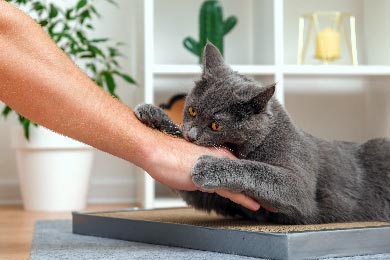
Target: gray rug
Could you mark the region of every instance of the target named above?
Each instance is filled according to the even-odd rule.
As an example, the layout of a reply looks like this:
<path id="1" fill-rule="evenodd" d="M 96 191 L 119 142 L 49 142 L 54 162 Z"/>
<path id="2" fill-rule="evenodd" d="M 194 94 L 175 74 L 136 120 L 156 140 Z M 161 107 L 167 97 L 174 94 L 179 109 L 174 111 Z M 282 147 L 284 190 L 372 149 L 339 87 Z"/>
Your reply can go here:
<path id="1" fill-rule="evenodd" d="M 194 259 L 199 260 L 203 259 L 222 260 L 235 260 L 239 259 L 246 260 L 254 260 L 259 258 L 244 257 L 218 253 L 188 249 L 147 244 L 94 237 L 72 234 L 71 220 L 57 220 L 53 221 L 39 221 L 36 223 L 30 258 L 32 260 L 41 260 L 86 259 L 155 259 L 166 259 L 177 260 Z M 384 255 L 364 256 L 359 256 L 347 258 L 336 258 L 339 260 L 360 260 L 377 259 L 379 260 L 390 259 L 390 254 L 382 254 Z"/>

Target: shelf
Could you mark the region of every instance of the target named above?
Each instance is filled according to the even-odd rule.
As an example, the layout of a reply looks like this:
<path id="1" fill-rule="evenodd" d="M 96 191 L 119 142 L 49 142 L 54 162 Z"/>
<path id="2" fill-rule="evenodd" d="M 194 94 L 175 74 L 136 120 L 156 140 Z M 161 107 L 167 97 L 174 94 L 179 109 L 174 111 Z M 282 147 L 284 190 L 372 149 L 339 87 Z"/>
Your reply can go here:
<path id="1" fill-rule="evenodd" d="M 384 66 L 362 65 L 358 66 L 344 65 L 284 65 L 283 70 L 284 74 L 289 75 L 332 75 L 336 76 L 341 75 L 347 75 L 354 76 L 352 75 L 363 76 L 390 76 L 390 66 Z"/>
<path id="2" fill-rule="evenodd" d="M 174 65 L 156 64 L 153 69 L 154 75 L 196 75 L 201 73 L 201 65 Z M 231 65 L 232 69 L 240 73 L 248 75 L 272 75 L 276 72 L 276 67 L 271 65 Z"/>
<path id="3" fill-rule="evenodd" d="M 232 69 L 246 75 L 273 75 L 279 70 L 281 70 L 283 74 L 290 75 L 347 75 L 370 76 L 390 76 L 390 66 L 372 65 L 361 65 L 357 66 L 345 65 L 285 65 L 278 68 L 277 66 L 269 65 L 231 65 Z M 154 66 L 153 71 L 155 75 L 197 75 L 201 73 L 201 67 L 198 65 L 171 65 L 159 64 Z"/>

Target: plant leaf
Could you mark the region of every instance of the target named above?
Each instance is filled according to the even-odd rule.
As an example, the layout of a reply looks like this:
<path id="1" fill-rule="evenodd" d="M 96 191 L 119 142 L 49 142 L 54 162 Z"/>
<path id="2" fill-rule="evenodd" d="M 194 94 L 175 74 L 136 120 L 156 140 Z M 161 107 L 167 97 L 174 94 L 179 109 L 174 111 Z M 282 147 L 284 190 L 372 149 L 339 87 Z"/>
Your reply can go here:
<path id="1" fill-rule="evenodd" d="M 88 42 L 88 41 L 83 32 L 79 30 L 76 32 L 76 34 L 77 36 L 83 44 L 87 44 Z"/>
<path id="2" fill-rule="evenodd" d="M 33 9 L 34 10 L 39 12 L 40 11 L 44 10 L 45 8 L 45 6 L 41 3 L 37 1 L 35 2 L 34 2 L 32 7 Z"/>
<path id="3" fill-rule="evenodd" d="M 103 87 L 103 82 L 101 76 L 98 75 L 94 80 L 95 82 L 99 87 Z"/>
<path id="4" fill-rule="evenodd" d="M 90 42 L 96 43 L 101 42 L 106 42 L 110 39 L 108 38 L 98 38 L 90 40 Z"/>
<path id="5" fill-rule="evenodd" d="M 29 140 L 30 136 L 30 120 L 29 120 L 25 118 L 24 117 L 22 121 L 24 132 L 24 134 L 27 140 Z"/>
<path id="6" fill-rule="evenodd" d="M 100 57 L 106 58 L 103 52 L 103 51 L 100 50 L 100 49 L 93 45 L 89 45 L 88 48 L 90 51 L 96 54 L 102 56 Z"/>
<path id="7" fill-rule="evenodd" d="M 96 65 L 92 63 L 88 63 L 87 62 L 86 67 L 91 69 L 92 72 L 96 74 L 97 70 L 96 66 L 94 66 Z"/>
<path id="8" fill-rule="evenodd" d="M 57 21 L 53 22 L 52 22 L 48 28 L 48 30 L 47 28 L 49 34 L 51 37 L 52 39 L 54 35 L 54 30 L 56 26 L 57 26 L 59 22 Z"/>
<path id="9" fill-rule="evenodd" d="M 7 117 L 12 110 L 9 106 L 5 106 L 2 112 L 2 115 L 5 117 L 3 118 L 7 118 Z"/>
<path id="10" fill-rule="evenodd" d="M 122 74 L 121 77 L 126 81 L 131 84 L 137 85 L 135 84 L 137 84 L 135 80 L 130 76 L 126 74 Z"/>
<path id="11" fill-rule="evenodd" d="M 72 8 L 68 9 L 67 9 L 65 13 L 65 18 L 69 20 L 73 20 L 75 18 L 71 16 L 72 13 L 74 9 L 70 9 Z"/>
<path id="12" fill-rule="evenodd" d="M 49 17 L 50 19 L 54 18 L 58 15 L 58 11 L 56 7 L 52 4 L 50 4 Z"/>
<path id="13" fill-rule="evenodd" d="M 130 76 L 128 74 L 122 73 L 118 71 L 113 71 L 113 73 L 119 76 L 127 82 L 131 84 L 137 85 L 135 84 L 137 84 L 135 80 Z"/>
<path id="14" fill-rule="evenodd" d="M 81 59 L 88 59 L 96 57 L 96 55 L 92 54 L 85 54 L 78 57 Z"/>
<path id="15" fill-rule="evenodd" d="M 124 55 L 116 48 L 110 47 L 108 47 L 108 48 L 108 49 L 110 57 L 119 57 Z"/>
<path id="16" fill-rule="evenodd" d="M 100 14 L 93 5 L 92 6 L 91 4 L 90 9 L 92 12 L 93 13 L 99 18 L 102 16 Z"/>
<path id="17" fill-rule="evenodd" d="M 82 25 L 87 18 L 91 18 L 90 13 L 88 10 L 86 10 L 82 12 L 79 17 L 80 17 L 80 22 Z"/>
<path id="18" fill-rule="evenodd" d="M 115 89 L 116 85 L 111 73 L 107 71 L 103 72 L 102 74 L 105 79 L 106 85 L 108 89 L 110 94 L 114 96 L 116 96 L 115 93 Z"/>
<path id="19" fill-rule="evenodd" d="M 41 27 L 46 27 L 44 26 L 48 25 L 48 21 L 47 20 L 43 20 L 39 22 L 39 23 Z"/>
<path id="20" fill-rule="evenodd" d="M 88 0 L 81 0 L 77 3 L 76 10 L 78 10 L 84 7 L 85 5 L 86 7 L 87 1 Z"/>

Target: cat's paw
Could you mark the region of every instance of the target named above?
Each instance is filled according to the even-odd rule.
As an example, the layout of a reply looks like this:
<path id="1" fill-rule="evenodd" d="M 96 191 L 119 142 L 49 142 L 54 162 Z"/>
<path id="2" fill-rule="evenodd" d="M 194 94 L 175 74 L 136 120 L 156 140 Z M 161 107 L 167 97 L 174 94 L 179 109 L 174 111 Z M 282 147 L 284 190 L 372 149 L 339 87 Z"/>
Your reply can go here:
<path id="1" fill-rule="evenodd" d="M 142 122 L 150 127 L 167 133 L 172 135 L 179 136 L 181 135 L 181 131 L 179 127 L 173 123 L 173 122 L 165 112 L 160 108 L 151 104 L 140 104 L 135 107 L 134 112 L 137 118 Z"/>
<path id="2" fill-rule="evenodd" d="M 207 155 L 202 155 L 197 161 L 192 170 L 192 180 L 196 186 L 207 190 L 211 189 L 224 188 L 225 181 L 223 177 L 223 158 L 219 158 Z"/>
<path id="3" fill-rule="evenodd" d="M 135 107 L 134 112 L 138 119 L 142 122 L 150 127 L 154 128 L 158 128 L 159 127 L 155 124 L 158 122 L 156 118 L 157 118 L 160 113 L 158 110 L 161 109 L 151 104 L 140 104 Z"/>

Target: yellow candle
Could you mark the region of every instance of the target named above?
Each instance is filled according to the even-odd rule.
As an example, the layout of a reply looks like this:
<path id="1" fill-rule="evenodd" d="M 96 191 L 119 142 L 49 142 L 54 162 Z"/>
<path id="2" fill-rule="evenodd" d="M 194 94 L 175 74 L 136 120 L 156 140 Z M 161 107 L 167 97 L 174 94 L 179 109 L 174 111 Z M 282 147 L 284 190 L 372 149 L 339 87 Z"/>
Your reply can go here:
<path id="1" fill-rule="evenodd" d="M 330 28 L 326 28 L 321 31 L 317 33 L 316 40 L 316 53 L 315 58 L 327 61 L 331 61 L 335 59 L 340 58 L 340 34 L 335 30 Z"/>

